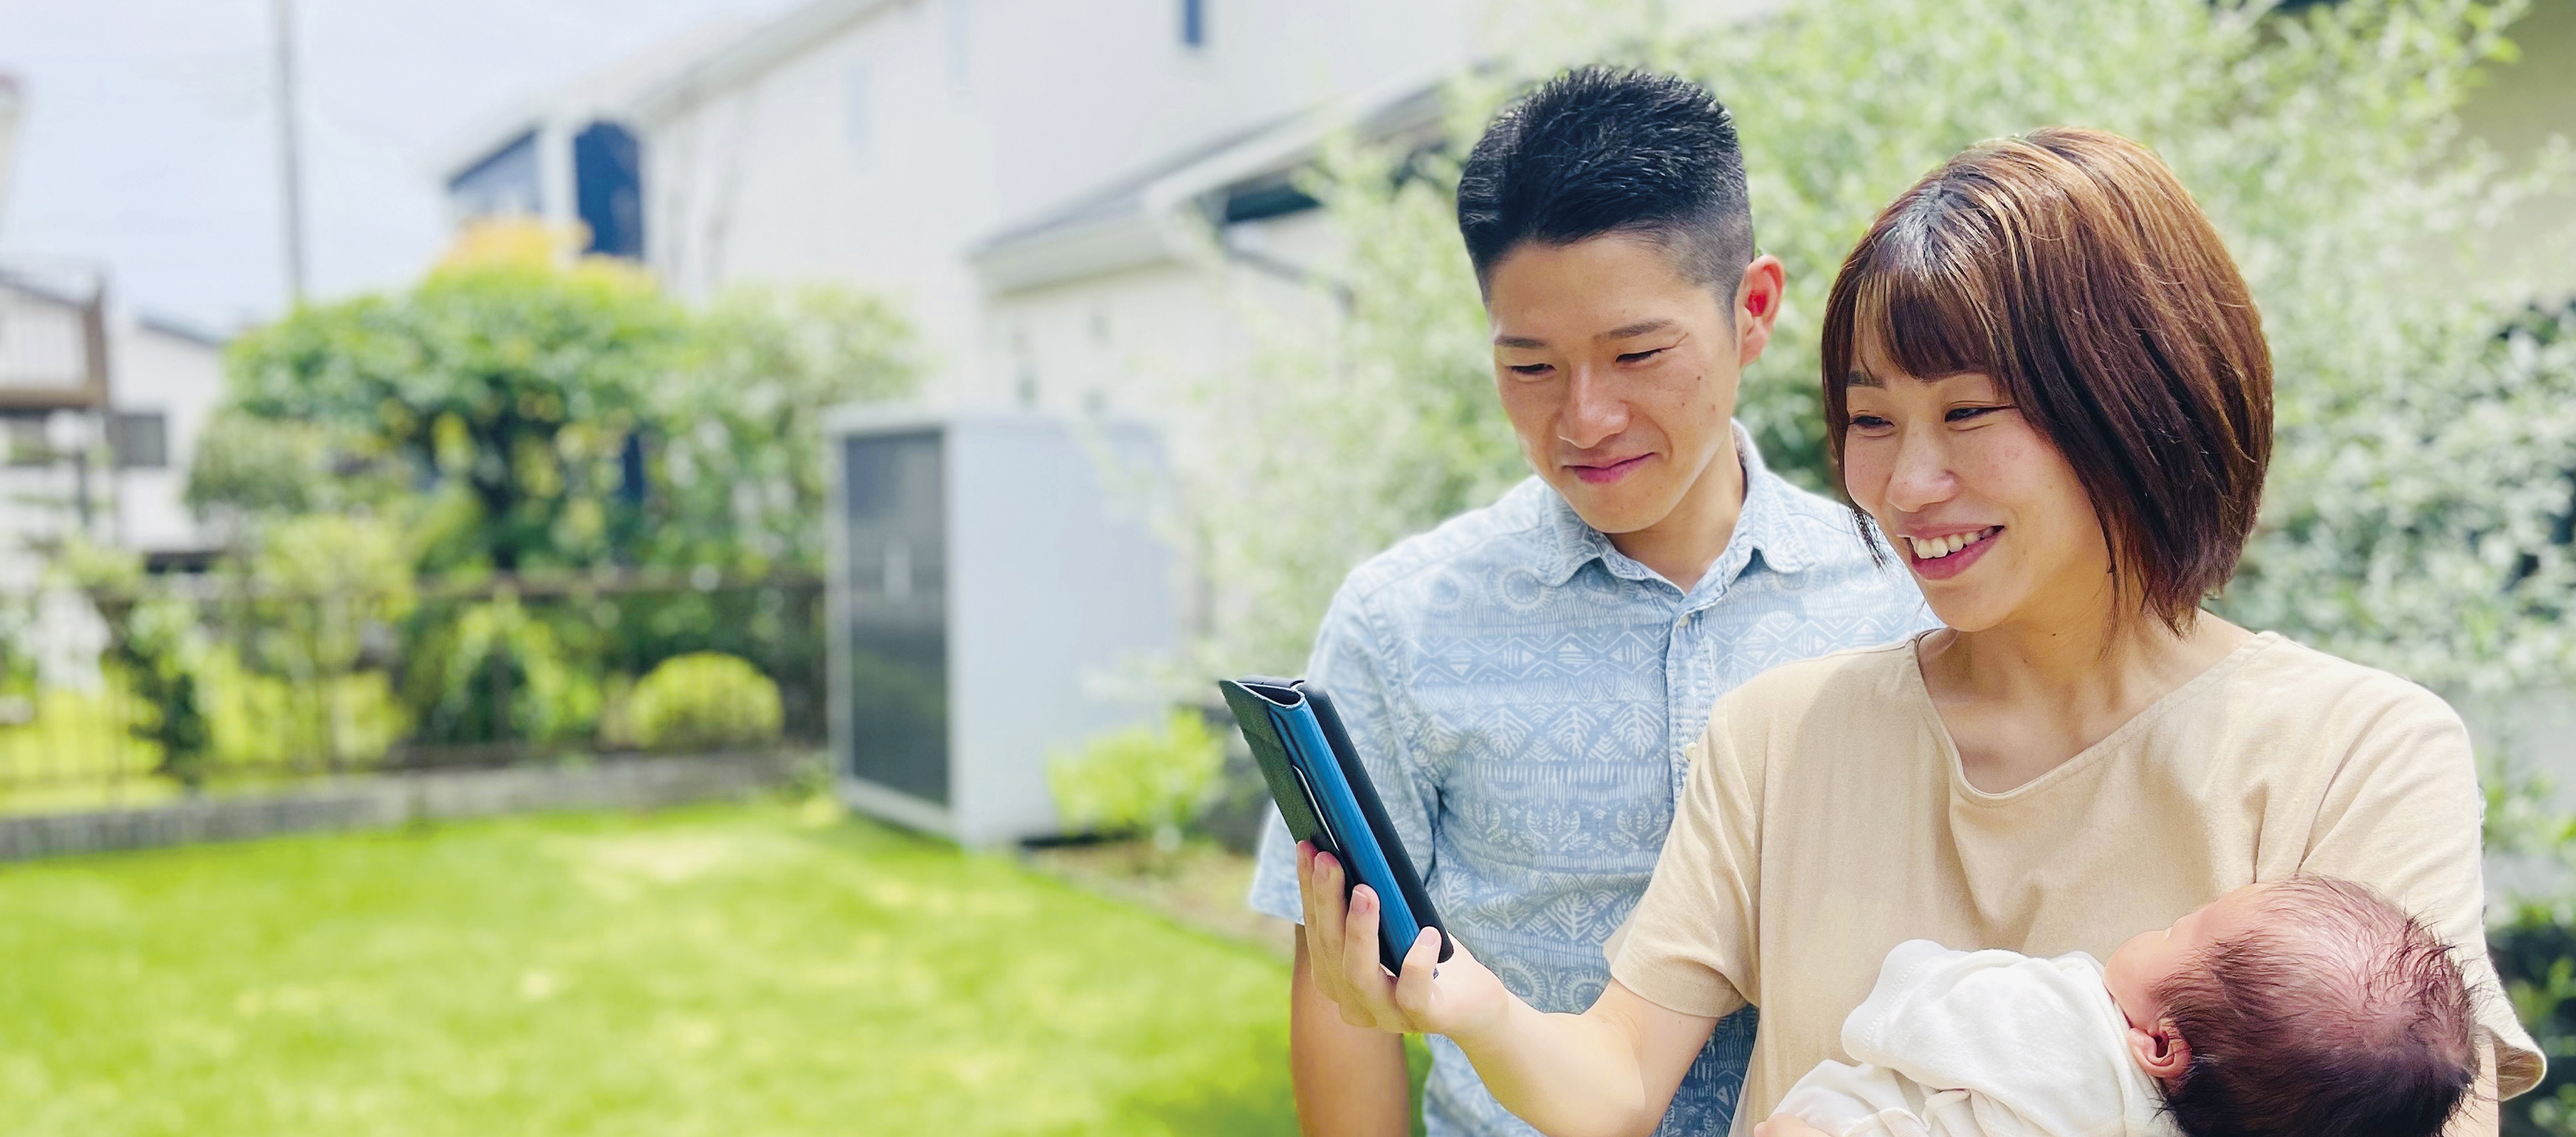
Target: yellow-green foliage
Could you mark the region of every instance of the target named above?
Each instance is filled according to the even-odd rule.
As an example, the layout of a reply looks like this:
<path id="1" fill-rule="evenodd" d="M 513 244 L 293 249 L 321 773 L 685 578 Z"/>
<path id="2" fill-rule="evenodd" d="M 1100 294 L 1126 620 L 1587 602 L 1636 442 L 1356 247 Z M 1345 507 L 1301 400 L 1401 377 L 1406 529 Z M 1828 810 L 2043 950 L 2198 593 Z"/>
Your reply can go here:
<path id="1" fill-rule="evenodd" d="M 91 806 L 128 787 L 149 786 L 157 793 L 170 788 L 151 774 L 161 755 L 158 747 L 129 734 L 134 704 L 120 677 L 110 673 L 101 691 L 43 690 L 32 696 L 32 717 L 26 723 L 0 727 L 0 776 L 15 785 L 0 797 L 0 809 L 15 811 Z"/>
<path id="2" fill-rule="evenodd" d="M 500 599 L 467 607 L 454 618 L 435 625 L 423 639 L 406 674 L 405 700 L 420 716 L 420 740 L 440 744 L 518 742 L 541 744 L 589 740 L 598 720 L 602 695 L 598 675 L 571 662 L 552 628 L 529 615 L 512 595 Z M 496 675 L 503 701 L 495 702 Z"/>
<path id="3" fill-rule="evenodd" d="M 384 672 L 370 671 L 334 675 L 301 683 L 248 671 L 228 651 L 214 654 L 206 669 L 212 754 L 215 774 L 253 769 L 328 764 L 334 768 L 362 768 L 378 762 L 409 729 L 410 719 Z"/>
<path id="4" fill-rule="evenodd" d="M 1182 709 L 1171 714 L 1160 731 L 1140 724 L 1098 736 L 1076 752 L 1050 755 L 1047 778 L 1062 820 L 1071 828 L 1109 832 L 1154 831 L 1164 840 L 1192 821 L 1206 800 L 1224 761 L 1221 739 L 1197 712 Z"/>
<path id="5" fill-rule="evenodd" d="M 206 651 L 200 671 L 210 744 L 203 775 L 213 782 L 326 764 L 343 769 L 364 768 L 378 761 L 408 729 L 408 718 L 382 673 L 343 674 L 320 684 L 295 684 L 246 670 L 227 650 Z M 155 774 L 163 757 L 160 744 L 134 731 L 154 710 L 135 695 L 122 671 L 110 667 L 100 690 L 47 689 L 34 694 L 29 722 L 0 727 L 0 779 L 17 785 L 0 796 L 0 811 L 91 806 L 112 799 L 130 802 L 176 792 L 176 783 Z"/>
<path id="6" fill-rule="evenodd" d="M 707 750 L 772 742 L 781 734 L 783 715 L 778 686 L 748 661 L 723 653 L 703 652 L 678 656 L 662 662 L 636 684 L 629 703 L 633 738 L 643 748 L 661 750 Z"/>

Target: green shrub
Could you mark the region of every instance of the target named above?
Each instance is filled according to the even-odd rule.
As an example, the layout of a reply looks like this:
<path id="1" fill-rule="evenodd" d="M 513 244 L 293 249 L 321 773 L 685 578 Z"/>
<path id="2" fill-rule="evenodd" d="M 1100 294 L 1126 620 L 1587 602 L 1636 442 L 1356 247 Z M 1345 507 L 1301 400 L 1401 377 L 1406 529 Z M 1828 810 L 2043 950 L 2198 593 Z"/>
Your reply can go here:
<path id="1" fill-rule="evenodd" d="M 699 652 L 666 659 L 636 684 L 629 701 L 632 736 L 638 745 L 653 750 L 712 750 L 774 742 L 781 734 L 783 714 L 778 686 L 746 659 L 719 653 Z"/>
<path id="2" fill-rule="evenodd" d="M 413 623 L 420 633 L 406 655 L 401 689 L 418 722 L 414 741 L 441 746 L 520 742 L 538 744 L 587 740 L 597 723 L 602 693 L 592 669 L 570 663 L 554 629 L 531 615 L 506 593 L 500 600 L 469 605 L 460 612 L 444 606 L 416 610 Z"/>
<path id="3" fill-rule="evenodd" d="M 1162 848 L 1176 847 L 1181 829 L 1194 820 L 1212 790 L 1224 760 L 1221 738 L 1195 710 L 1174 710 L 1160 731 L 1140 724 L 1101 735 L 1074 752 L 1050 755 L 1047 778 L 1063 822 L 1070 828 L 1109 833 L 1151 832 Z"/>
<path id="4" fill-rule="evenodd" d="M 2524 904 L 2511 921 L 2488 932 L 2489 951 L 2522 1023 L 2529 1029 L 2550 1063 L 2547 1078 L 2528 1095 L 2504 1104 L 2501 1130 L 2506 1137 L 2559 1137 L 2576 1132 L 2576 1080 L 2565 1067 L 2576 1057 L 2576 933 L 2563 912 L 2546 905 Z"/>

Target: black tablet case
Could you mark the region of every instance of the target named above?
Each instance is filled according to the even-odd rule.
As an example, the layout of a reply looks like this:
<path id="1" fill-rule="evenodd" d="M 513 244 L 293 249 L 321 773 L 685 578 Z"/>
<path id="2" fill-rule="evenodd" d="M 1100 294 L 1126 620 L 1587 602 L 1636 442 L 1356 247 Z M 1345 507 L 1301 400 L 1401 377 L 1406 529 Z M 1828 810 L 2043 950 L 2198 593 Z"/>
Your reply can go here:
<path id="1" fill-rule="evenodd" d="M 1293 838 L 1313 843 L 1346 865 L 1345 895 L 1358 883 L 1369 883 L 1383 896 L 1399 897 L 1418 926 L 1436 929 L 1442 937 L 1438 959 L 1445 962 L 1454 955 L 1454 943 L 1440 920 L 1327 692 L 1302 680 L 1249 677 L 1218 683 Z M 1356 860 L 1343 849 L 1318 812 L 1291 755 L 1291 747 L 1279 735 L 1269 715 L 1273 708 L 1292 714 L 1310 709 L 1360 812 L 1394 879 L 1390 881 L 1361 881 Z M 1390 972 L 1398 972 L 1411 943 L 1393 944 L 1381 923 L 1381 961 Z"/>

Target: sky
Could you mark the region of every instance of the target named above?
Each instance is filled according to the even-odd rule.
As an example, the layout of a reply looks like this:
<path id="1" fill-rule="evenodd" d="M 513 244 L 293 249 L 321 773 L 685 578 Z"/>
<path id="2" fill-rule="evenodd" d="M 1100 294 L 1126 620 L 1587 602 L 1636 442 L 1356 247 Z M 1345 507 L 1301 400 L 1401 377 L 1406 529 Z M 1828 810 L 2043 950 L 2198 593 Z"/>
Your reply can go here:
<path id="1" fill-rule="evenodd" d="M 137 310 L 223 333 L 274 316 L 286 302 L 271 0 L 0 0 L 0 72 L 17 76 L 25 102 L 11 182 L 0 190 L 0 260 L 41 267 L 102 265 L 120 299 Z M 300 81 L 308 287 L 318 299 L 399 285 L 415 277 L 445 244 L 447 225 L 435 163 L 472 131 L 532 96 L 713 22 L 775 15 L 794 0 L 292 0 Z"/>

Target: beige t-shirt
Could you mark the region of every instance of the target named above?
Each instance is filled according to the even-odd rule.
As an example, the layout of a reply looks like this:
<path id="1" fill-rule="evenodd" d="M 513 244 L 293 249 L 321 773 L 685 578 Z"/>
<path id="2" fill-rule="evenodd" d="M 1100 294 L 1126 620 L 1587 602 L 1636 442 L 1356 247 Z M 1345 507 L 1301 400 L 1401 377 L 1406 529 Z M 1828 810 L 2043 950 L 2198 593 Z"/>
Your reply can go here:
<path id="1" fill-rule="evenodd" d="M 1768 671 L 1720 700 L 1692 754 L 1687 788 L 1652 881 L 1612 959 L 1615 979 L 1653 1003 L 1691 1015 L 1722 1016 L 1750 1001 L 1763 1012 L 1735 1130 L 1763 1121 L 1794 1081 L 1821 1060 L 1851 1061 L 1837 1035 L 1892 947 L 1910 938 L 2051 957 L 2080 950 L 2105 959 L 2117 945 L 2247 883 L 2312 872 L 2365 882 L 2424 919 L 2459 952 L 2484 1024 L 2498 1039 L 2500 1091 L 2518 1094 L 2538 1081 L 2543 1061 L 2503 995 L 2484 950 L 2480 791 L 2465 727 L 2443 700 L 2410 682 L 2263 633 L 2058 768 L 2004 794 L 1969 786 L 1908 643 L 1842 653 Z"/>

